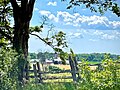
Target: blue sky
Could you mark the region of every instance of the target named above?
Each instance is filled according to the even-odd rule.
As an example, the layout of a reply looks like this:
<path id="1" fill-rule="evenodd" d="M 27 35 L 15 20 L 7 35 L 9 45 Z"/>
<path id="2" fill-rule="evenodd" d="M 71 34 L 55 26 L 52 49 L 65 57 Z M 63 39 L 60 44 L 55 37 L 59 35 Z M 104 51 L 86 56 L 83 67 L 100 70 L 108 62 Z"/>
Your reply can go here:
<path id="1" fill-rule="evenodd" d="M 43 15 L 48 17 L 50 21 L 49 23 L 50 23 L 54 24 L 55 28 L 53 29 L 56 31 L 62 31 L 66 33 L 67 40 L 69 47 L 70 48 L 72 48 L 75 53 L 103 53 L 105 52 L 115 54 L 120 54 L 120 17 L 118 17 L 110 11 L 105 12 L 104 16 L 97 13 L 92 12 L 88 9 L 84 8 L 84 6 L 74 8 L 70 9 L 71 10 L 66 9 L 67 5 L 67 2 L 61 2 L 61 0 L 37 0 L 35 4 L 33 15 L 31 22 L 31 26 L 41 25 L 40 22 L 41 22 L 41 18 Z M 29 42 L 29 52 L 48 51 L 50 51 L 51 53 L 52 49 L 50 47 L 46 45 L 34 36 L 31 36 Z M 49 28 L 43 28 L 43 33 L 40 33 L 38 34 L 44 37 L 45 36 L 48 29 Z M 68 51 L 69 49 L 65 49 Z"/>

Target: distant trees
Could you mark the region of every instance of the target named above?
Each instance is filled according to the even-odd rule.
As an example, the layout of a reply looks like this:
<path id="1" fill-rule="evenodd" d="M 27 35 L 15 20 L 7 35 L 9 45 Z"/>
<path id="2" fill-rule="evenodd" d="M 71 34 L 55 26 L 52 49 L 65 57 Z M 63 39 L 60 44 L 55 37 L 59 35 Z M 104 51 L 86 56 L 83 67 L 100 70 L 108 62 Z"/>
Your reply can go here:
<path id="1" fill-rule="evenodd" d="M 78 60 L 82 61 L 80 60 L 84 59 L 87 61 L 98 62 L 100 62 L 105 59 L 105 57 L 106 53 L 93 53 L 89 54 L 76 54 L 76 58 L 77 56 Z M 118 59 L 120 55 L 109 54 L 110 58 L 113 60 L 117 60 Z"/>
<path id="2" fill-rule="evenodd" d="M 54 53 L 44 52 L 38 52 L 37 57 L 38 59 L 42 60 L 49 59 L 53 59 L 54 57 Z"/>
<path id="3" fill-rule="evenodd" d="M 43 63 L 44 63 L 46 58 L 44 53 L 40 52 L 37 54 L 37 57 L 43 65 Z"/>
<path id="4" fill-rule="evenodd" d="M 86 61 L 99 62 L 100 62 L 105 59 L 105 57 L 106 53 L 93 53 L 89 54 L 76 54 L 76 56 L 78 61 L 82 61 L 84 58 Z M 36 55 L 38 59 L 42 60 L 49 59 L 53 59 L 54 57 L 54 53 L 44 52 L 39 52 L 38 54 L 34 53 L 30 53 L 31 60 L 32 59 L 36 59 L 36 57 L 35 57 Z M 109 57 L 113 60 L 117 60 L 120 56 L 120 55 L 110 54 L 109 53 Z"/>
<path id="5" fill-rule="evenodd" d="M 37 54 L 35 53 L 29 53 L 30 59 L 37 59 Z"/>

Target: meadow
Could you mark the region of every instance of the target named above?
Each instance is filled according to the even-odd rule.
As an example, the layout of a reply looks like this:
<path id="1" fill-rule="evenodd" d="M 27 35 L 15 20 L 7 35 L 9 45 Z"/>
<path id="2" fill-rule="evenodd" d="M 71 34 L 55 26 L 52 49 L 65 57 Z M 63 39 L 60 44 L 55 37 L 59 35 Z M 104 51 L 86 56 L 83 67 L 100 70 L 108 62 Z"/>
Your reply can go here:
<path id="1" fill-rule="evenodd" d="M 85 62 L 80 65 L 79 66 L 80 70 L 81 69 L 79 73 L 80 73 L 82 79 L 77 82 L 73 82 L 73 80 L 72 79 L 64 80 L 66 79 L 61 79 L 53 80 L 55 79 L 43 81 L 45 82 L 41 84 L 40 83 L 38 84 L 30 83 L 26 85 L 23 89 L 24 90 L 119 90 L 120 88 L 120 64 L 116 62 L 114 62 L 111 60 L 106 60 L 106 61 L 102 63 L 102 69 L 100 70 L 96 67 L 98 66 L 92 67 L 94 66 L 89 66 L 88 63 Z M 48 76 L 58 76 L 56 77 L 62 76 L 60 77 L 71 75 L 70 73 L 66 73 L 62 74 L 62 73 L 60 74 L 48 74 Z M 54 65 L 52 66 L 58 67 L 63 70 L 64 69 L 70 69 L 68 65 Z"/>

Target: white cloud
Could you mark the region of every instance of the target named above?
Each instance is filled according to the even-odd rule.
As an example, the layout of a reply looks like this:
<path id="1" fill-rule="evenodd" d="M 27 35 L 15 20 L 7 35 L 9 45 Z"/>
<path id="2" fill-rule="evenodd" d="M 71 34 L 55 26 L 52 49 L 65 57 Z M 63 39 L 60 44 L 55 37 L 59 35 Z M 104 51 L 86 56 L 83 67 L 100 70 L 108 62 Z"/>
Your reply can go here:
<path id="1" fill-rule="evenodd" d="M 88 41 L 96 42 L 100 40 L 120 40 L 120 31 L 118 30 L 119 31 L 115 30 L 105 30 L 107 31 L 103 30 L 90 30 L 80 29 L 75 32 L 69 32 L 67 35 L 70 39 L 74 38 L 72 39 L 77 38 L 82 38 L 90 40 Z"/>
<path id="2" fill-rule="evenodd" d="M 79 32 L 73 33 L 74 32 L 69 32 L 68 36 L 71 38 L 83 38 L 83 34 Z"/>
<path id="3" fill-rule="evenodd" d="M 105 30 L 104 32 L 100 30 L 96 30 L 91 34 L 94 36 L 96 36 L 101 39 L 107 40 L 111 40 L 120 39 L 120 32 L 112 30 L 109 31 L 108 29 L 105 33 Z M 109 33 L 108 34 L 108 32 L 109 32 Z"/>
<path id="4" fill-rule="evenodd" d="M 46 16 L 51 20 L 54 20 L 52 21 L 58 22 L 58 19 L 60 19 L 54 16 L 56 15 L 54 15 L 49 11 L 41 10 L 43 11 L 39 11 L 40 14 Z"/>
<path id="5" fill-rule="evenodd" d="M 110 21 L 109 24 L 113 26 L 115 28 L 120 27 L 120 21 Z"/>
<path id="6" fill-rule="evenodd" d="M 119 25 L 120 27 L 120 21 L 110 21 L 107 17 L 103 16 L 99 16 L 95 15 L 91 16 L 83 16 L 78 13 L 71 14 L 67 12 L 57 11 L 57 14 L 56 15 L 52 13 L 49 11 L 43 11 L 45 10 L 41 11 L 40 12 L 41 15 L 46 15 L 50 20 L 54 20 L 56 22 L 61 22 L 65 25 L 69 25 L 77 27 L 84 26 L 82 25 L 87 26 L 91 28 L 90 26 L 92 25 L 96 26 L 99 25 L 101 25 L 105 27 L 114 28 L 112 29 L 120 28 Z M 95 27 L 92 26 L 92 27 L 93 28 Z"/>
<path id="7" fill-rule="evenodd" d="M 75 33 L 74 36 L 77 37 L 81 35 L 81 33 Z"/>
<path id="8" fill-rule="evenodd" d="M 112 40 L 116 39 L 116 36 L 114 35 L 105 34 L 103 35 L 102 35 L 101 39 Z"/>
<path id="9" fill-rule="evenodd" d="M 50 13 L 52 12 L 43 10 L 38 12 L 42 15 L 48 16 L 47 17 L 52 14 Z"/>
<path id="10" fill-rule="evenodd" d="M 94 15 L 92 16 L 86 18 L 86 19 L 88 23 L 88 25 L 91 25 L 102 24 L 106 26 L 109 26 L 107 24 L 108 18 L 104 16 L 98 16 Z"/>
<path id="11" fill-rule="evenodd" d="M 102 35 L 105 34 L 101 31 L 97 30 L 96 29 L 94 33 L 93 31 L 93 35 Z"/>
<path id="12" fill-rule="evenodd" d="M 93 42 L 95 42 L 99 40 L 93 39 L 88 39 Z"/>
<path id="13" fill-rule="evenodd" d="M 53 15 L 54 14 L 50 14 L 48 17 L 49 19 L 54 21 L 57 22 L 58 22 L 58 18 Z"/>
<path id="14" fill-rule="evenodd" d="M 113 33 L 118 36 L 120 37 L 120 31 L 114 30 Z"/>
<path id="15" fill-rule="evenodd" d="M 40 10 L 38 8 L 34 8 L 35 12 L 36 11 Z"/>
<path id="16" fill-rule="evenodd" d="M 57 6 L 57 2 L 48 2 L 47 6 L 48 5 Z"/>

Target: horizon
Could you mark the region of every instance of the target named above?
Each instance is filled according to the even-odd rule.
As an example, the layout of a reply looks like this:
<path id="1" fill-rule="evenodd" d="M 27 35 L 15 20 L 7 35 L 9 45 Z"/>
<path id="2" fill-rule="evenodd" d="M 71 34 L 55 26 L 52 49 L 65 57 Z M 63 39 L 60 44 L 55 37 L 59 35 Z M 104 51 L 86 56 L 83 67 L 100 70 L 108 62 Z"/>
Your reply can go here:
<path id="1" fill-rule="evenodd" d="M 107 52 L 109 53 L 105 52 L 93 52 L 91 53 L 74 53 L 77 54 L 105 54 L 116 55 L 120 55 L 120 54 L 111 53 Z M 45 53 L 46 52 L 48 51 L 46 51 L 42 52 L 44 51 L 40 51 L 38 52 L 30 52 L 28 53 L 33 53 L 38 54 L 40 52 Z M 49 53 L 54 53 L 56 52 L 47 52 Z"/>

